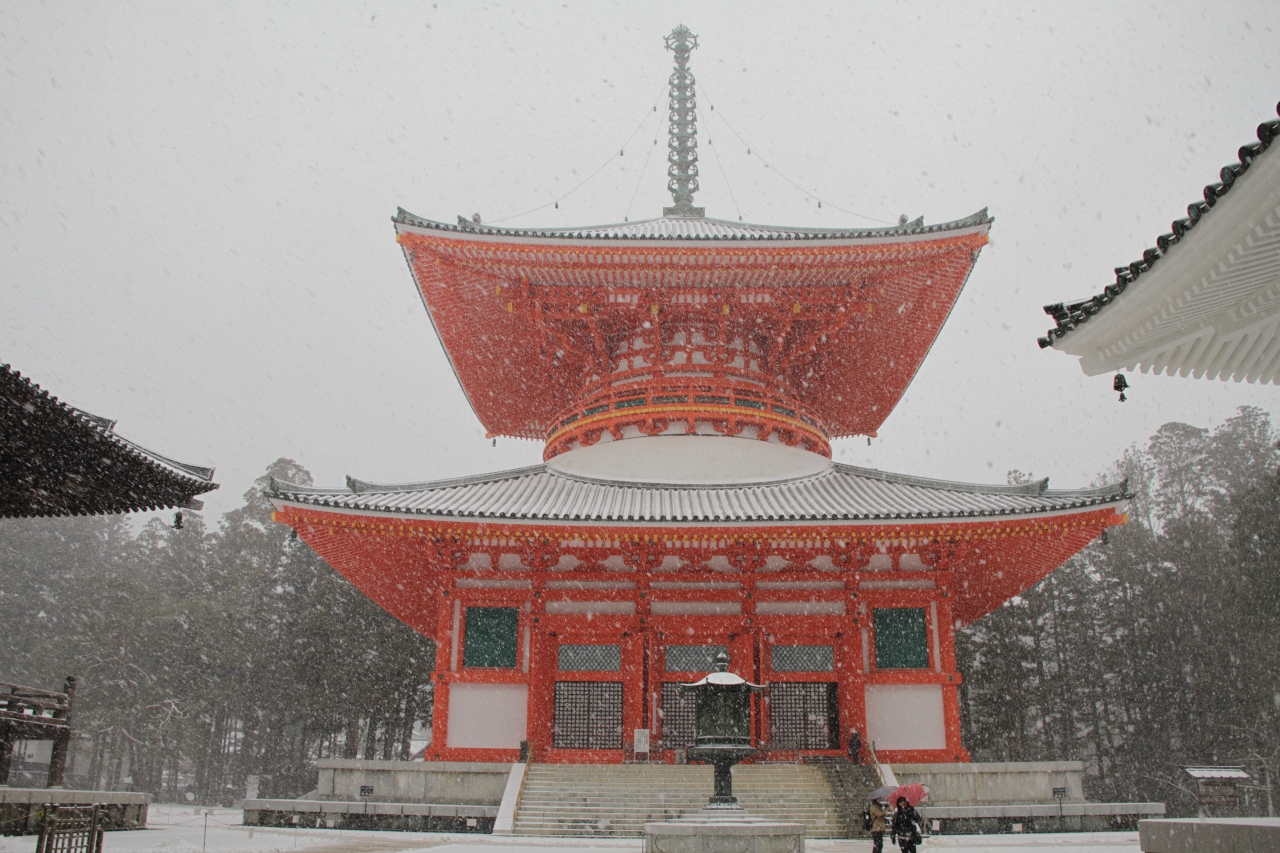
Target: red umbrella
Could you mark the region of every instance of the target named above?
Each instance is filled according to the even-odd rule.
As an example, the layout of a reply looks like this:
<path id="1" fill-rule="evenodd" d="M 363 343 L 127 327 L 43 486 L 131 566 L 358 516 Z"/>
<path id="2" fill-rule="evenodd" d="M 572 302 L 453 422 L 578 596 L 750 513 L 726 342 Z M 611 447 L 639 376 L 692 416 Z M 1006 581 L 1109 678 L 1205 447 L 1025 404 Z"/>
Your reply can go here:
<path id="1" fill-rule="evenodd" d="M 922 801 L 928 798 L 928 790 L 923 784 L 915 783 L 902 786 L 896 789 L 893 793 L 889 795 L 889 802 L 896 808 L 898 799 L 906 799 L 913 807 Z"/>

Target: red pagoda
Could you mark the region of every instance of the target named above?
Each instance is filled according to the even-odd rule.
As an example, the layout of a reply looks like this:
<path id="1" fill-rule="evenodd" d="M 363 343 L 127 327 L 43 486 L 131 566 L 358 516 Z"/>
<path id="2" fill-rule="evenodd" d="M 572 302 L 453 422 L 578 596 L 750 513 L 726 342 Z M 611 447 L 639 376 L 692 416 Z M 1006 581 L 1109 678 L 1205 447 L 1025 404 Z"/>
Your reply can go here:
<path id="1" fill-rule="evenodd" d="M 515 761 L 524 746 L 544 762 L 678 761 L 693 741 L 693 710 L 677 686 L 705 675 L 718 652 L 728 652 L 733 670 L 769 689 L 752 700 L 753 743 L 769 758 L 840 751 L 843 734 L 856 727 L 887 762 L 967 761 L 961 738 L 954 632 L 1040 580 L 1111 525 L 1123 523 L 1124 486 L 1057 492 L 1044 482 L 980 487 L 833 464 L 831 439 L 875 435 L 917 372 L 989 237 L 986 210 L 953 222 L 852 230 L 757 226 L 708 218 L 691 202 L 698 188 L 694 82 L 687 63 L 697 38 L 681 27 L 667 39 L 677 58 L 670 94 L 669 186 L 675 203 L 658 220 L 552 230 L 498 228 L 464 220 L 449 225 L 398 211 L 395 228 L 423 302 L 475 413 L 491 435 L 544 440 L 544 464 L 501 473 L 401 486 L 349 480 L 346 490 L 275 484 L 276 517 L 386 611 L 436 641 L 438 658 L 431 760 Z"/>

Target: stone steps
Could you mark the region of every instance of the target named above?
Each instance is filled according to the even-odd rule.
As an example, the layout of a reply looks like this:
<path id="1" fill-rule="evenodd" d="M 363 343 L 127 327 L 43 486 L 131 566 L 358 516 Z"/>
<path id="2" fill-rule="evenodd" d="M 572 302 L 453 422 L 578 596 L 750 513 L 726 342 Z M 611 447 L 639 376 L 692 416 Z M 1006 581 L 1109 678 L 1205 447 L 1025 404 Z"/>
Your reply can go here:
<path id="1" fill-rule="evenodd" d="M 712 790 L 712 768 L 698 765 L 560 765 L 530 764 L 515 823 L 516 835 L 601 836 L 641 836 L 645 822 L 675 819 L 703 808 Z M 743 808 L 764 818 L 805 823 L 809 837 L 843 837 L 845 824 L 822 767 L 799 765 L 747 766 L 734 768 L 734 792 Z"/>

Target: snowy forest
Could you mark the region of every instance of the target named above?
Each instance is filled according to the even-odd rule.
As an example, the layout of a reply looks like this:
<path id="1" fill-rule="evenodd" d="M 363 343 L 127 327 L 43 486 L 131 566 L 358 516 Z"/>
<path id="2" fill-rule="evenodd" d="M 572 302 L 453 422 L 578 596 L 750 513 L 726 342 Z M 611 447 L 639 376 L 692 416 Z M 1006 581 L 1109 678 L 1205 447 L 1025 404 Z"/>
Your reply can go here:
<path id="1" fill-rule="evenodd" d="M 314 787 L 313 759 L 328 757 L 407 759 L 430 714 L 433 645 L 380 610 L 270 518 L 271 505 L 262 492 L 272 475 L 310 484 L 310 474 L 291 460 L 280 459 L 246 495 L 245 504 L 209 528 L 199 515 L 187 512 L 180 530 L 155 519 L 140 529 L 127 517 L 0 521 L 0 679 L 57 690 L 68 673 L 81 679 L 73 721 L 87 748 L 71 782 L 148 791 L 167 802 L 191 793 L 200 803 L 228 803 L 243 795 L 247 775 L 259 775 L 262 796 L 297 797 Z M 1280 448 L 1267 413 L 1244 407 L 1215 430 L 1167 423 L 1142 447 L 1135 446 L 1099 480 L 1127 479 L 1133 496 L 1128 525 L 1112 530 L 1037 586 L 958 634 L 966 744 L 975 761 L 1084 760 L 1090 799 L 1167 802 L 1173 815 L 1195 810 L 1179 766 L 1201 763 L 1245 764 L 1258 780 L 1275 780 L 1280 748 L 1280 644 L 1275 635 L 1280 598 Z M 1011 482 L 1032 476 L 1014 470 Z"/>

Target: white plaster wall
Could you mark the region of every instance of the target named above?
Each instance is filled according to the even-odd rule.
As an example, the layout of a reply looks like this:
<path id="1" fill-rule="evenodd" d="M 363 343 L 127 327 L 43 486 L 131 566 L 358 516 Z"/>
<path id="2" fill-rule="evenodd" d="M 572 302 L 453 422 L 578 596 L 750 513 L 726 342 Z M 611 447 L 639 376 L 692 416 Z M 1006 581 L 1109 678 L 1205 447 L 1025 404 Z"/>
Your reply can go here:
<path id="1" fill-rule="evenodd" d="M 732 484 L 781 481 L 819 474 L 832 466 L 830 460 L 818 454 L 777 443 L 737 437 L 674 435 L 670 436 L 646 436 L 617 441 L 602 440 L 595 445 L 577 448 L 553 458 L 547 465 L 551 470 L 585 478 L 619 481 L 691 485 Z"/>
<path id="2" fill-rule="evenodd" d="M 652 601 L 650 607 L 650 612 L 654 615 L 741 615 L 741 603 L 729 601 L 684 602 L 670 601 Z"/>
<path id="3" fill-rule="evenodd" d="M 946 741 L 942 689 L 941 685 L 868 685 L 865 690 L 868 738 L 878 750 L 945 749 Z"/>
<path id="4" fill-rule="evenodd" d="M 548 601 L 545 606 L 546 612 L 552 615 L 634 615 L 635 611 L 635 603 L 622 601 Z"/>
<path id="5" fill-rule="evenodd" d="M 758 602 L 756 608 L 757 615 L 806 615 L 810 616 L 831 615 L 846 615 L 846 607 L 843 602 L 815 601 L 790 601 L 786 602 Z"/>
<path id="6" fill-rule="evenodd" d="M 519 748 L 521 741 L 527 739 L 527 686 L 515 684 L 454 684 L 449 688 L 447 730 L 447 746 L 454 748 Z"/>

